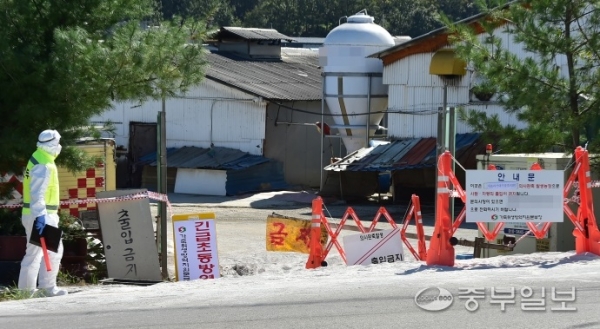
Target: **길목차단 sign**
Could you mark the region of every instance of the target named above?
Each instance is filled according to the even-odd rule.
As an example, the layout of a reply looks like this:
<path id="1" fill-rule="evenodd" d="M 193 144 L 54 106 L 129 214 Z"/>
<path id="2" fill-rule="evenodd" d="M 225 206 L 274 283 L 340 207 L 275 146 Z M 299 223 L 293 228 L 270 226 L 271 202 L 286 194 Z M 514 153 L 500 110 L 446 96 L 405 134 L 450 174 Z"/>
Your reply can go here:
<path id="1" fill-rule="evenodd" d="M 379 231 L 348 235 L 343 237 L 343 243 L 346 254 L 346 265 L 364 265 L 386 263 L 391 263 L 403 261 L 403 244 L 400 233 L 400 228 L 398 228 Z"/>
<path id="2" fill-rule="evenodd" d="M 178 281 L 186 281 L 198 279 L 207 279 L 218 278 L 220 275 L 217 248 L 215 217 L 214 213 L 198 213 L 196 214 L 187 214 L 175 215 L 172 217 L 175 253 L 176 277 Z"/>
<path id="3" fill-rule="evenodd" d="M 564 172 L 560 170 L 466 170 L 466 222 L 563 222 L 563 196 Z"/>

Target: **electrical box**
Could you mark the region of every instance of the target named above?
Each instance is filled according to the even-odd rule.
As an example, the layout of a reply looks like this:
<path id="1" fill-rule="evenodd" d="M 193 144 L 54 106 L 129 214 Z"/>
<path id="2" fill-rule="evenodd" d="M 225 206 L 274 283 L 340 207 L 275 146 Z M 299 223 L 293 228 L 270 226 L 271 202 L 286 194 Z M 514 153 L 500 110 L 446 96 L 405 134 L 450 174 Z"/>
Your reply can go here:
<path id="1" fill-rule="evenodd" d="M 537 162 L 543 169 L 550 170 L 565 170 L 564 178 L 566 182 L 572 170 L 573 161 L 571 156 L 560 153 L 541 153 L 537 154 L 505 154 L 477 155 L 477 170 L 485 170 L 489 164 L 495 165 L 497 170 L 529 170 L 532 164 Z M 506 251 L 483 248 L 481 257 L 491 257 L 499 255 L 520 254 L 527 254 L 536 252 L 555 251 L 569 251 L 575 249 L 575 239 L 572 233 L 574 226 L 570 219 L 562 212 L 563 219 L 563 223 L 553 223 L 544 239 L 536 239 L 531 233 L 520 241 L 515 247 L 513 251 Z M 512 240 L 512 242 L 516 241 L 529 231 L 525 223 L 506 223 L 504 227 L 497 236 L 497 241 L 489 241 L 494 243 L 505 244 Z M 484 223 L 490 231 L 495 227 L 496 223 Z M 576 212 L 577 204 L 570 207 Z M 483 237 L 483 235 L 480 231 L 478 236 Z M 598 209 L 600 205 L 594 208 Z"/>

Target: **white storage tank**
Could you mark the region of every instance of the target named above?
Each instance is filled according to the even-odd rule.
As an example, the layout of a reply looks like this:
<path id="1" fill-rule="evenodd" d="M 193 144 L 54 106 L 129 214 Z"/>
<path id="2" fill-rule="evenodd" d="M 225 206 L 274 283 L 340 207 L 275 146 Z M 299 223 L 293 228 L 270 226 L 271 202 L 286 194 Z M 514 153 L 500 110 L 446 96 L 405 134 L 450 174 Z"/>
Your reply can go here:
<path id="1" fill-rule="evenodd" d="M 346 22 L 333 29 L 326 37 L 322 46 L 319 51 L 319 57 L 324 77 L 323 91 L 325 99 L 330 111 L 334 116 L 334 120 L 338 129 L 348 153 L 367 146 L 366 128 L 368 120 L 370 126 L 369 137 L 374 134 L 384 115 L 383 111 L 387 108 L 387 86 L 382 83 L 383 64 L 379 58 L 366 58 L 370 55 L 395 45 L 395 40 L 385 29 L 374 23 L 374 18 L 370 16 L 364 10 L 347 18 Z"/>

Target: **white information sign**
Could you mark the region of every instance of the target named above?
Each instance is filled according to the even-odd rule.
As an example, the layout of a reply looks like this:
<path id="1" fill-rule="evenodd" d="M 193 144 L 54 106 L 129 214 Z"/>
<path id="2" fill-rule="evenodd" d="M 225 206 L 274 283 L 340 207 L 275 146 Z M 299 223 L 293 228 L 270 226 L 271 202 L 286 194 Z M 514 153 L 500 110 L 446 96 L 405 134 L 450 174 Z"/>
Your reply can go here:
<path id="1" fill-rule="evenodd" d="M 520 222 L 563 222 L 563 196 L 564 174 L 563 170 L 466 170 L 466 222 L 505 222 L 509 223 Z"/>
<path id="2" fill-rule="evenodd" d="M 178 281 L 186 281 L 198 279 L 209 279 L 220 277 L 217 246 L 215 222 L 214 219 L 200 218 L 210 215 L 214 218 L 213 214 L 194 214 L 190 215 L 177 215 L 173 216 L 173 228 L 175 252 L 176 264 L 176 276 Z"/>
<path id="3" fill-rule="evenodd" d="M 343 240 L 344 250 L 346 254 L 346 261 L 347 265 L 363 265 L 385 263 L 392 263 L 398 261 L 403 261 L 403 247 L 399 228 L 366 233 L 343 236 Z"/>

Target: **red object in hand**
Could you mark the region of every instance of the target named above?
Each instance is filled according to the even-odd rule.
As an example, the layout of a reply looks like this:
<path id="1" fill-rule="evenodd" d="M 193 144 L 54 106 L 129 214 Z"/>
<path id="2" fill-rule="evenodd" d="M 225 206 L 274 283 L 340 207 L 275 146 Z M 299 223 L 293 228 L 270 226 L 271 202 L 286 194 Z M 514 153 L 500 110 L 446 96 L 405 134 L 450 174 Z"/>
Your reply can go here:
<path id="1" fill-rule="evenodd" d="M 46 267 L 46 268 L 49 273 L 52 269 L 51 268 L 51 264 L 49 258 L 47 249 L 45 239 L 44 237 L 40 237 L 40 242 L 42 246 L 43 256 L 44 256 L 44 260 Z"/>

